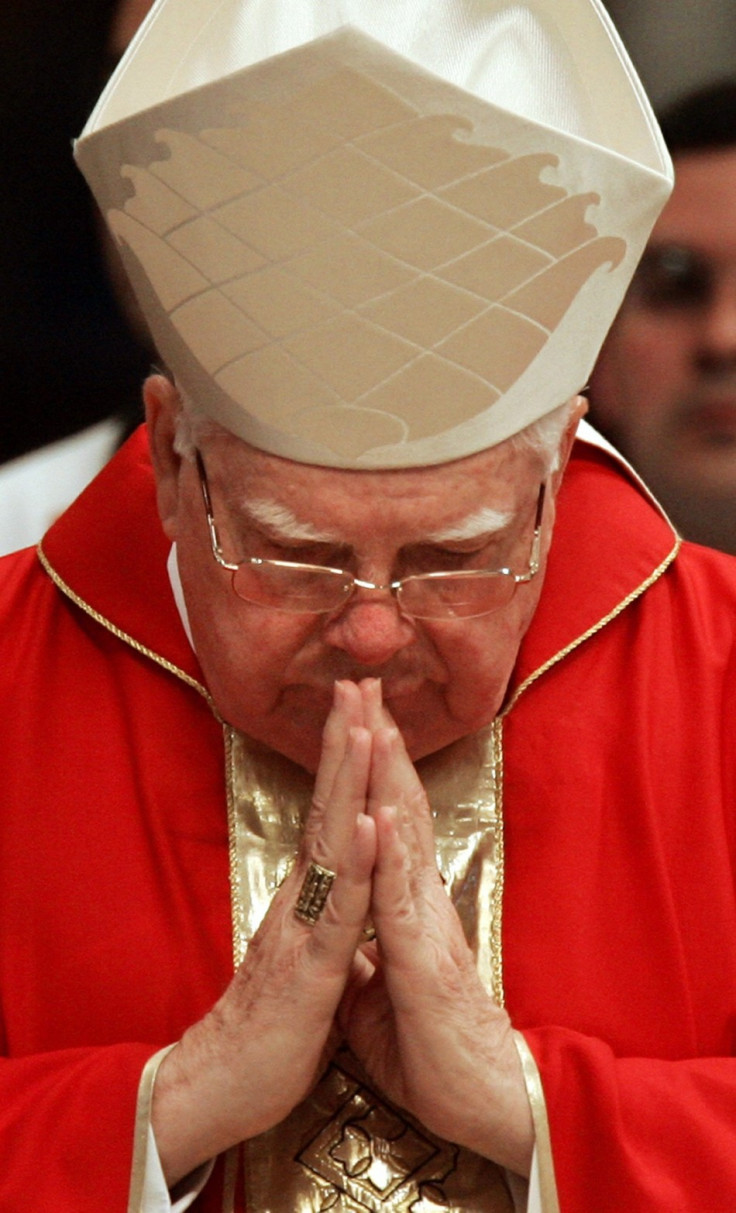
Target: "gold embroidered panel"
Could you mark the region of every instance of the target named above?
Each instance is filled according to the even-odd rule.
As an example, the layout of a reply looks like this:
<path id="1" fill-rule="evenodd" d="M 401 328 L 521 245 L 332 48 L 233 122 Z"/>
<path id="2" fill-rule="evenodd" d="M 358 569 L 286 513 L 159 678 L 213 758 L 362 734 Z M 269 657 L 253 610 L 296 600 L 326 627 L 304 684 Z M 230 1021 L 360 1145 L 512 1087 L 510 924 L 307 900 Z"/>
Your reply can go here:
<path id="1" fill-rule="evenodd" d="M 246 1208 L 263 1213 L 361 1213 L 365 1210 L 425 1213 L 440 1210 L 509 1213 L 514 1208 L 502 1172 L 495 1164 L 438 1138 L 375 1092 L 354 1056 L 342 1046 L 311 1094 L 285 1121 L 243 1146 Z M 433 813 L 439 869 L 459 913 L 486 988 L 502 1004 L 501 905 L 503 886 L 503 840 L 501 806 L 501 723 L 422 761 L 418 767 Z M 235 963 L 239 965 L 273 895 L 293 864 L 312 793 L 313 778 L 293 763 L 227 729 L 228 794 Z"/>

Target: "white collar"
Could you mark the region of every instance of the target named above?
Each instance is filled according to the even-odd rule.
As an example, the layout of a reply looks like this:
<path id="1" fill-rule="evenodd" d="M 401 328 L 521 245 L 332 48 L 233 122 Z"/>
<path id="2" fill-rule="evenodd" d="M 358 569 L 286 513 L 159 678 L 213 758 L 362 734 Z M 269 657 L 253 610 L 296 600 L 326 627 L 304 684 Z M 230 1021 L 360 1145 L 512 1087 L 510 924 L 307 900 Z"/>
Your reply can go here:
<path id="1" fill-rule="evenodd" d="M 167 561 L 167 570 L 175 603 L 185 632 L 192 648 L 194 651 L 194 644 L 178 566 L 176 542 L 171 547 Z"/>

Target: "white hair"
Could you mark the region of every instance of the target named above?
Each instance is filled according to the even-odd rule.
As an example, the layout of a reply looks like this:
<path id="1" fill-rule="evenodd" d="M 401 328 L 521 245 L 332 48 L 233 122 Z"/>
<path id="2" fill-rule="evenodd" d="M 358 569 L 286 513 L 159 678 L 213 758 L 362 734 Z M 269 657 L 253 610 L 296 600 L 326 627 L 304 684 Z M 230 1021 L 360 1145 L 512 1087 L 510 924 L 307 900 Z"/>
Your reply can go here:
<path id="1" fill-rule="evenodd" d="M 544 461 L 547 476 L 558 469 L 560 461 L 560 448 L 562 437 L 578 398 L 573 397 L 500 444 L 510 451 L 528 451 L 540 457 Z"/>
<path id="2" fill-rule="evenodd" d="M 186 394 L 176 384 L 181 406 L 175 421 L 174 451 L 183 458 L 193 461 L 196 450 L 200 448 L 202 442 L 214 437 L 231 437 L 228 431 L 197 408 Z"/>

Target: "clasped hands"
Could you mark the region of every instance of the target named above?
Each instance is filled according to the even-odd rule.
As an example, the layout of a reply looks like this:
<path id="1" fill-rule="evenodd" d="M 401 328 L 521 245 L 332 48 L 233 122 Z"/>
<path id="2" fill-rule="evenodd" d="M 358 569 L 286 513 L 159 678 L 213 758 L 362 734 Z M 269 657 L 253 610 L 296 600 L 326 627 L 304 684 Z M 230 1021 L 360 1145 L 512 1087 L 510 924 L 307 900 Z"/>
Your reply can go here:
<path id="1" fill-rule="evenodd" d="M 342 1034 L 379 1092 L 420 1120 L 428 1129 L 522 1174 L 528 1174 L 533 1146 L 531 1114 L 508 1016 L 483 989 L 458 917 L 446 893 L 436 863 L 432 822 L 425 794 L 399 732 L 383 704 L 378 680 L 338 683 L 325 729 L 313 801 L 296 867 L 281 886 L 229 987 L 211 1012 L 188 1030 L 161 1066 L 154 1093 L 153 1124 L 164 1172 L 170 1185 L 210 1157 L 279 1123 L 310 1092 Z M 312 926 L 293 912 L 310 862 L 336 873 L 322 913 Z M 365 926 L 371 921 L 376 939 L 366 940 Z"/>

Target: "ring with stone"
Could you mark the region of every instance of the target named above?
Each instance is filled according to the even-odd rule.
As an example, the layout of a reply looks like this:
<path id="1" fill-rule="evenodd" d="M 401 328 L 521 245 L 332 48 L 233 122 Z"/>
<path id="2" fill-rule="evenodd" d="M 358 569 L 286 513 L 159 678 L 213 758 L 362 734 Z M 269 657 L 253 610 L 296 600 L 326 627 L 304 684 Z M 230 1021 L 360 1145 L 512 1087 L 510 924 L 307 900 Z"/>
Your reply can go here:
<path id="1" fill-rule="evenodd" d="M 331 887 L 336 877 L 336 873 L 316 863 L 311 862 L 308 869 L 301 887 L 294 911 L 296 917 L 302 921 L 312 926 L 316 924 L 324 908 Z"/>

